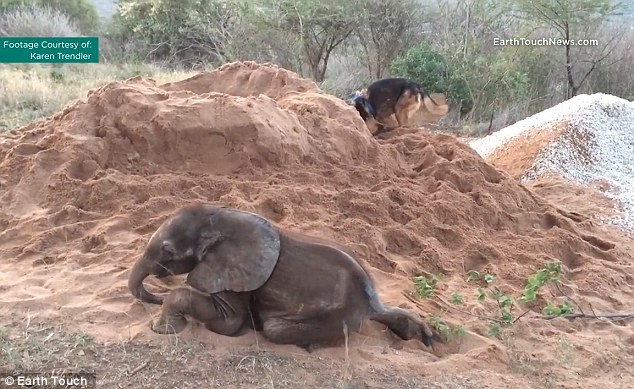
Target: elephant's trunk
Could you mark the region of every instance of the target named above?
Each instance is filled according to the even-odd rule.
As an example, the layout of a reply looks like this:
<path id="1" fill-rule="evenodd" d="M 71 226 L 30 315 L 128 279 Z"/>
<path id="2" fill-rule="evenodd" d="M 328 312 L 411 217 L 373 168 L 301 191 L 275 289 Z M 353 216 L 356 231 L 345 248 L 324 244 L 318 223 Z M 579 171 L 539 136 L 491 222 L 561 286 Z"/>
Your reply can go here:
<path id="1" fill-rule="evenodd" d="M 133 296 L 142 301 L 153 304 L 161 305 L 164 300 L 160 297 L 155 295 L 147 291 L 142 282 L 151 274 L 149 270 L 149 261 L 144 257 L 143 257 L 136 262 L 130 272 L 128 282 L 128 287 Z"/>

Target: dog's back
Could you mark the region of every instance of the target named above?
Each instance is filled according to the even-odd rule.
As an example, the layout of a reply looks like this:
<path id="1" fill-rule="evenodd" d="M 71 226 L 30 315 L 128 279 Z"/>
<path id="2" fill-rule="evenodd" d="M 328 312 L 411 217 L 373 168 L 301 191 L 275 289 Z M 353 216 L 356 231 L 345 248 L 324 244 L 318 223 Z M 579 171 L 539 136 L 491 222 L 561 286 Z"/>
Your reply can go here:
<path id="1" fill-rule="evenodd" d="M 420 86 L 416 83 L 410 80 L 403 78 L 384 78 L 374 82 L 367 87 L 367 99 L 372 106 L 378 111 L 387 106 L 393 107 L 404 92 L 406 90 L 410 90 L 413 94 L 420 93 Z"/>
<path id="2" fill-rule="evenodd" d="M 368 101 L 375 109 L 376 113 L 375 117 L 379 122 L 384 123 L 393 113 L 399 126 L 403 126 L 407 125 L 409 119 L 420 107 L 424 92 L 421 85 L 414 81 L 406 78 L 395 77 L 377 80 L 368 86 L 367 91 L 367 97 Z"/>

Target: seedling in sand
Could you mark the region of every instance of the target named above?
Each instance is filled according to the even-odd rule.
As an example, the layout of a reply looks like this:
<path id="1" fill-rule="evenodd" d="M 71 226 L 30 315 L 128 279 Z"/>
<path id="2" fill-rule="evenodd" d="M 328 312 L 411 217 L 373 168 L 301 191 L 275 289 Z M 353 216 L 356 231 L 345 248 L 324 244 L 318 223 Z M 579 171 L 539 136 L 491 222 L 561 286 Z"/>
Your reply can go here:
<path id="1" fill-rule="evenodd" d="M 480 280 L 481 276 L 479 272 L 474 270 L 471 270 L 467 272 L 467 282 L 475 282 Z M 482 279 L 487 285 L 492 283 L 495 279 L 495 276 L 491 274 L 487 273 L 482 277 Z"/>
<path id="2" fill-rule="evenodd" d="M 478 271 L 472 270 L 471 270 L 467 272 L 467 282 L 474 282 L 479 280 L 480 279 L 480 275 Z"/>
<path id="3" fill-rule="evenodd" d="M 557 305 L 549 304 L 544 307 L 542 311 L 543 314 L 546 315 L 558 316 L 570 314 L 574 313 L 574 309 L 571 304 L 566 301 L 561 304 Z"/>
<path id="4" fill-rule="evenodd" d="M 533 302 L 536 298 L 538 289 L 539 289 L 546 284 L 556 284 L 560 282 L 561 264 L 557 262 L 548 262 L 536 273 L 529 278 L 528 281 L 520 300 L 524 302 Z"/>
<path id="5" fill-rule="evenodd" d="M 416 288 L 417 292 L 420 297 L 427 298 L 431 297 L 433 293 L 435 287 L 438 282 L 443 279 L 444 275 L 440 273 L 436 275 L 432 275 L 429 279 L 424 276 L 417 276 L 413 278 L 414 284 Z"/>
<path id="6" fill-rule="evenodd" d="M 451 297 L 451 303 L 455 305 L 458 305 L 463 303 L 463 299 L 461 295 L 459 294 L 454 292 Z"/>
<path id="7" fill-rule="evenodd" d="M 452 329 L 443 321 L 437 315 L 431 315 L 428 320 L 431 326 L 440 334 L 444 337 L 447 342 L 451 342 L 454 335 L 459 336 L 464 336 L 466 332 L 463 327 L 456 327 Z"/>

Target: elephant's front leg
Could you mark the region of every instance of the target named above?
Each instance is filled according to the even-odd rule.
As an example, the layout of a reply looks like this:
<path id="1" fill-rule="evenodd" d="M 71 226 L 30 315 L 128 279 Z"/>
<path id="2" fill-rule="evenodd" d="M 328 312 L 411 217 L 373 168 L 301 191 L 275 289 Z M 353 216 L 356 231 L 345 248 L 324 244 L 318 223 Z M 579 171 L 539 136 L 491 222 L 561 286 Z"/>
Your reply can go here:
<path id="1" fill-rule="evenodd" d="M 221 335 L 232 336 L 239 332 L 248 317 L 248 311 L 249 295 L 244 293 L 222 292 L 211 295 L 206 295 L 190 288 L 180 288 L 174 290 L 165 298 L 159 319 L 152 327 L 153 331 L 160 334 L 172 334 L 181 332 L 187 325 L 185 314 L 205 324 L 206 328 Z"/>

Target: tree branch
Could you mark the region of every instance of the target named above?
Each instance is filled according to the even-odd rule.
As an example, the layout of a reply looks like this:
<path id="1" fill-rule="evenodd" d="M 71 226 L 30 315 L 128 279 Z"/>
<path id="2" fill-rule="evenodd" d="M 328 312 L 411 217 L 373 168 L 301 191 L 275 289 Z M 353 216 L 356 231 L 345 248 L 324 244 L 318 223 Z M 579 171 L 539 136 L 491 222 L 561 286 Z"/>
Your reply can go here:
<path id="1" fill-rule="evenodd" d="M 634 312 L 616 312 L 614 313 L 592 314 L 580 313 L 576 313 L 560 315 L 541 315 L 533 316 L 534 319 L 551 320 L 557 318 L 573 319 L 578 318 L 606 318 L 616 320 L 623 320 L 634 319 Z"/>

